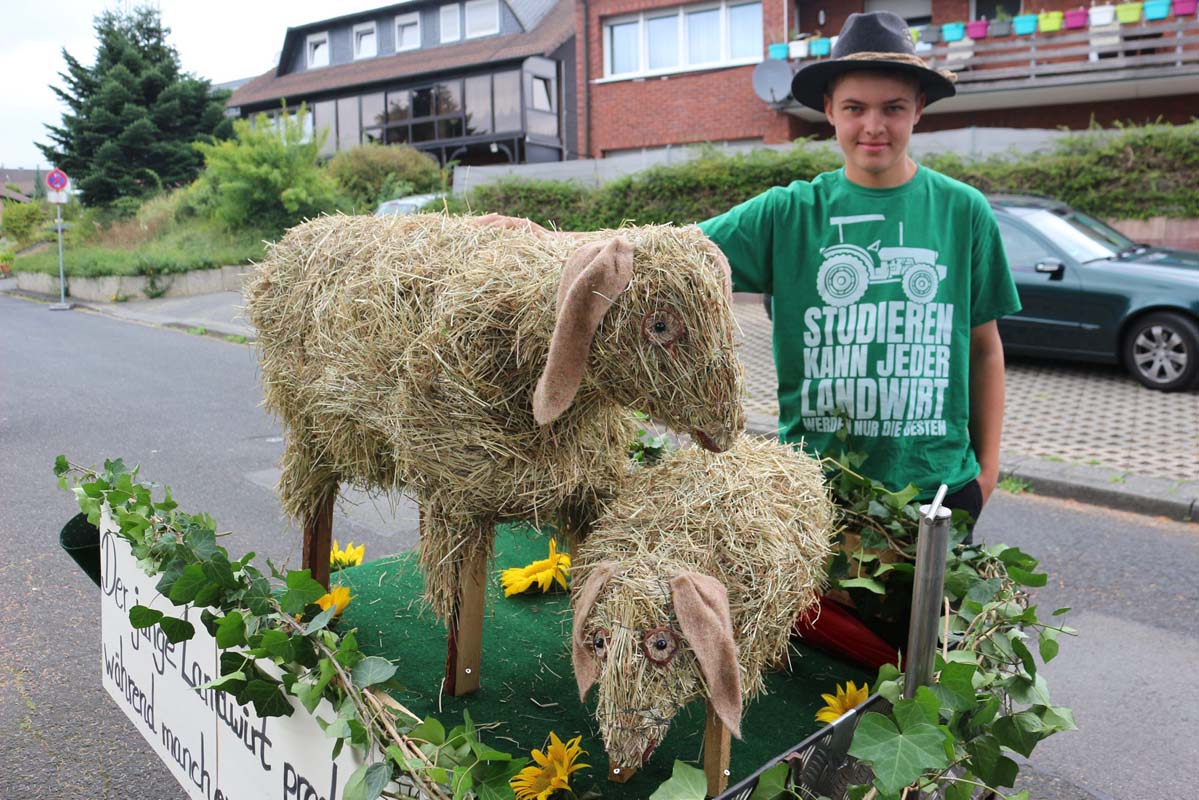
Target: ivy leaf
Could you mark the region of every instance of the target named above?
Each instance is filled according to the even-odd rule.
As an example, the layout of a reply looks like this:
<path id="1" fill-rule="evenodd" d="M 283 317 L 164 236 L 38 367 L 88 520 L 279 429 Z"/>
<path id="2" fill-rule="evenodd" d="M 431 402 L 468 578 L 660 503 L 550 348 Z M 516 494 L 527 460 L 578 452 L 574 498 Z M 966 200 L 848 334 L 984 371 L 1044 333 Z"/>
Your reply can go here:
<path id="1" fill-rule="evenodd" d="M 1025 757 L 1029 757 L 1036 744 L 1046 735 L 1044 724 L 1037 715 L 1029 711 L 1025 711 L 1014 715 L 999 718 L 992 727 L 993 733 L 999 743 Z"/>
<path id="2" fill-rule="evenodd" d="M 248 679 L 244 672 L 238 671 L 227 675 L 223 675 L 213 680 L 199 686 L 198 689 L 219 689 L 229 691 L 238 691 L 242 688 L 242 684 Z"/>
<path id="3" fill-rule="evenodd" d="M 195 630 L 193 625 L 185 620 L 164 616 L 158 623 L 166 636 L 169 643 L 176 644 L 186 640 L 190 640 L 195 634 Z"/>
<path id="4" fill-rule="evenodd" d="M 427 742 L 434 745 L 441 746 L 446 740 L 446 734 L 444 728 L 440 722 L 434 718 L 428 716 L 424 721 L 411 729 L 408 734 L 409 737 L 420 741 Z"/>
<path id="5" fill-rule="evenodd" d="M 213 558 L 217 553 L 215 531 L 201 528 L 192 528 L 184 537 L 184 541 L 200 561 L 207 561 Z"/>
<path id="6" fill-rule="evenodd" d="M 494 749 L 489 746 L 474 740 L 470 742 L 471 749 L 478 758 L 483 761 L 511 761 L 511 755 Z"/>
<path id="7" fill-rule="evenodd" d="M 1033 587 L 1043 587 L 1047 584 L 1048 576 L 1046 573 L 1033 573 L 1014 566 L 1008 566 L 1007 569 L 1008 574 L 1013 580 L 1022 585 Z"/>
<path id="8" fill-rule="evenodd" d="M 242 645 L 246 643 L 246 628 L 245 621 L 241 613 L 237 611 L 232 611 L 218 622 L 215 637 L 218 647 L 223 649 Z"/>
<path id="9" fill-rule="evenodd" d="M 332 605 L 325 609 L 308 623 L 304 630 L 304 635 L 309 636 L 325 628 L 337 611 L 336 605 Z"/>
<path id="10" fill-rule="evenodd" d="M 1071 709 L 1064 707 L 1047 706 L 1038 713 L 1048 733 L 1077 729 Z"/>
<path id="11" fill-rule="evenodd" d="M 54 465 L 54 475 L 57 477 L 62 477 L 68 473 L 70 469 L 70 466 L 68 461 L 64 455 L 61 454 L 56 457 Z"/>
<path id="12" fill-rule="evenodd" d="M 281 630 L 270 629 L 263 632 L 258 647 L 265 656 L 284 662 L 294 661 L 294 649 L 290 637 Z"/>
<path id="13" fill-rule="evenodd" d="M 390 764 L 384 761 L 371 764 L 364 764 L 353 773 L 345 785 L 344 792 L 344 800 L 377 800 L 391 779 L 391 769 Z"/>
<path id="14" fill-rule="evenodd" d="M 944 664 L 937 682 L 930 687 L 942 706 L 955 711 L 965 711 L 973 708 L 976 704 L 975 691 L 973 687 L 973 677 L 977 669 L 976 665 L 955 663 Z"/>
<path id="15" fill-rule="evenodd" d="M 310 570 L 288 571 L 286 579 L 287 590 L 279 601 L 284 613 L 293 614 L 303 613 L 305 607 L 314 603 L 326 593 L 326 589 L 311 577 Z"/>
<path id="16" fill-rule="evenodd" d="M 673 766 L 672 776 L 658 787 L 650 796 L 650 800 L 704 800 L 707 792 L 707 783 L 705 773 L 700 769 L 676 760 Z"/>
<path id="17" fill-rule="evenodd" d="M 159 622 L 164 616 L 163 612 L 140 605 L 135 605 L 130 609 L 129 616 L 130 623 L 133 628 L 138 629 L 148 628 Z"/>
<path id="18" fill-rule="evenodd" d="M 1040 674 L 1031 680 L 1017 674 L 1007 681 L 1007 688 L 1012 700 L 1021 705 L 1050 705 L 1050 697 L 1047 683 Z"/>
<path id="19" fill-rule="evenodd" d="M 174 583 L 170 591 L 169 599 L 177 605 L 183 605 L 194 601 L 198 593 L 208 585 L 208 581 L 203 572 L 201 565 L 197 563 L 192 563 L 187 565 Z"/>
<path id="20" fill-rule="evenodd" d="M 1055 629 L 1049 628 L 1041 629 L 1039 640 L 1039 651 L 1043 662 L 1047 663 L 1057 656 L 1059 651 L 1059 644 L 1057 640 L 1058 633 Z"/>
<path id="21" fill-rule="evenodd" d="M 969 762 L 972 770 L 983 782 L 996 787 L 1013 785 L 1018 769 L 1016 763 L 1003 755 L 999 741 L 992 735 L 982 735 L 967 743 L 966 749 L 970 757 Z"/>
<path id="22" fill-rule="evenodd" d="M 885 794 L 896 794 L 920 777 L 925 771 L 945 768 L 949 763 L 945 751 L 946 734 L 928 722 L 912 722 L 901 732 L 890 719 L 876 712 L 870 712 L 863 716 L 854 734 L 849 753 L 862 760 L 870 762 L 873 767 L 878 788 Z"/>
<path id="23" fill-rule="evenodd" d="M 255 679 L 247 682 L 245 686 L 237 695 L 237 701 L 243 704 L 252 703 L 257 714 L 261 717 L 290 717 L 294 712 L 294 708 L 287 700 L 280 690 L 279 685 L 262 679 Z"/>
<path id="24" fill-rule="evenodd" d="M 242 597 L 242 601 L 250 612 L 258 616 L 265 616 L 272 612 L 271 601 L 271 588 L 269 583 L 262 575 L 258 574 L 251 578 L 249 585 Z"/>
<path id="25" fill-rule="evenodd" d="M 886 595 L 886 588 L 878 581 L 868 577 L 862 577 L 860 578 L 843 579 L 839 581 L 841 588 L 858 588 L 865 589 L 879 595 Z"/>
<path id="26" fill-rule="evenodd" d="M 776 800 L 789 796 L 786 783 L 790 770 L 789 765 L 784 762 L 775 765 L 760 775 L 756 786 L 748 800 Z"/>
<path id="27" fill-rule="evenodd" d="M 352 669 L 351 676 L 355 685 L 363 688 L 387 681 L 397 672 L 397 666 L 384 658 L 372 656 L 364 659 Z"/>

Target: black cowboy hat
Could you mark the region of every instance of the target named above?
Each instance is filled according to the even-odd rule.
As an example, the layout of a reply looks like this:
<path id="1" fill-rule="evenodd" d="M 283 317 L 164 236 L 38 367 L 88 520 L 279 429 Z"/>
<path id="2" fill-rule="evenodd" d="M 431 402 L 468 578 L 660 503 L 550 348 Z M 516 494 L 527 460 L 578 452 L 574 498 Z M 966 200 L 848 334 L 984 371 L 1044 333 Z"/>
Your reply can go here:
<path id="1" fill-rule="evenodd" d="M 905 73 L 916 77 L 925 96 L 925 105 L 955 95 L 953 72 L 930 69 L 917 55 L 909 26 L 903 18 L 891 12 L 882 11 L 867 13 L 854 13 L 849 16 L 840 32 L 829 59 L 811 63 L 798 70 L 792 81 L 792 94 L 802 105 L 823 111 L 825 90 L 830 80 L 846 72 L 868 70 Z"/>

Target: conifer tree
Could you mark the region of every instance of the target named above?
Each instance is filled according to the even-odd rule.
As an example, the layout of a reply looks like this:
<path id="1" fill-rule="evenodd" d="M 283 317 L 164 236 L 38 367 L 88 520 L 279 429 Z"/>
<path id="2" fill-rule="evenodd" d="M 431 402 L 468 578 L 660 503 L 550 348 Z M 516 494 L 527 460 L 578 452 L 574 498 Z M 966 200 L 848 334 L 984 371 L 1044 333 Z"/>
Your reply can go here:
<path id="1" fill-rule="evenodd" d="M 85 67 L 64 49 L 64 87 L 50 87 L 68 107 L 59 126 L 48 125 L 50 143 L 36 145 L 51 163 L 69 173 L 87 205 L 104 205 L 125 197 L 138 198 L 159 189 L 192 182 L 204 164 L 192 142 L 228 138 L 232 132 L 231 121 L 223 116 L 225 93 L 212 94 L 209 81 L 183 72 L 177 52 L 167 41 L 170 30 L 163 27 L 159 10 L 145 6 L 125 11 L 106 10 L 93 20 L 98 39 L 95 66 Z"/>

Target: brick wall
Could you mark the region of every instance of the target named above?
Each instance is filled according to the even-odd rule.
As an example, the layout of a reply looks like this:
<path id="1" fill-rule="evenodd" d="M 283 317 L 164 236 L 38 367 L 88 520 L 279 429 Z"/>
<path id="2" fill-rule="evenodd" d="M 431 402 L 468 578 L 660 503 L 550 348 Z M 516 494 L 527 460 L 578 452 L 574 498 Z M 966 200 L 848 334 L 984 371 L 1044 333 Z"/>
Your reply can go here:
<path id="1" fill-rule="evenodd" d="M 678 0 L 590 0 L 585 13 L 582 2 L 576 4 L 576 30 L 581 38 L 586 22 L 589 63 L 584 64 L 584 47 L 577 47 L 580 152 L 599 158 L 607 151 L 711 141 L 758 139 L 770 144 L 787 142 L 798 136 L 799 120 L 770 110 L 752 91 L 753 65 L 594 84 L 595 79 L 603 77 L 603 19 L 649 9 L 678 7 Z M 783 41 L 783 3 L 788 0 L 763 0 L 763 53 L 769 43 Z M 591 142 L 587 139 L 589 105 Z M 586 76 L 593 82 L 585 86 Z"/>

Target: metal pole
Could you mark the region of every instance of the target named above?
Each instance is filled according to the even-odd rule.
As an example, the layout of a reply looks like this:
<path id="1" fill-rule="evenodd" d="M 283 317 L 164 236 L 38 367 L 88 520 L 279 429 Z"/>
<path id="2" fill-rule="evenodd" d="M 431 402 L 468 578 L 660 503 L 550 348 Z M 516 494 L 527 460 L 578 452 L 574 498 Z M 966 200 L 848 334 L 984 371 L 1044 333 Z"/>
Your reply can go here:
<path id="1" fill-rule="evenodd" d="M 918 687 L 931 682 L 934 667 L 939 625 L 943 605 L 945 568 L 950 530 L 951 511 L 941 505 L 947 489 L 943 484 L 932 503 L 920 507 L 920 520 L 909 634 L 905 659 L 905 681 L 903 697 L 912 698 Z"/>
<path id="2" fill-rule="evenodd" d="M 70 310 L 74 305 L 66 302 L 65 295 L 65 277 L 63 256 L 61 203 L 56 203 L 56 224 L 58 244 L 60 282 L 60 302 L 50 306 L 50 310 Z"/>

